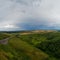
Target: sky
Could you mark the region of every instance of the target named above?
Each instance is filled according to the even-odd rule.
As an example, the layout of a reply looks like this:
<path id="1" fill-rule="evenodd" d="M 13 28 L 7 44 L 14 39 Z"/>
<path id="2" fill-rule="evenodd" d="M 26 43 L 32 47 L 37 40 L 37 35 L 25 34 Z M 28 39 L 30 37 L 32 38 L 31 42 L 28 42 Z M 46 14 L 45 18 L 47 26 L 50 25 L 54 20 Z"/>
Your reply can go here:
<path id="1" fill-rule="evenodd" d="M 15 31 L 22 30 L 37 30 L 41 29 L 44 30 L 42 29 L 46 30 L 44 29 L 53 30 L 60 30 L 60 0 L 0 0 L 0 31 L 13 31 L 17 30 Z"/>

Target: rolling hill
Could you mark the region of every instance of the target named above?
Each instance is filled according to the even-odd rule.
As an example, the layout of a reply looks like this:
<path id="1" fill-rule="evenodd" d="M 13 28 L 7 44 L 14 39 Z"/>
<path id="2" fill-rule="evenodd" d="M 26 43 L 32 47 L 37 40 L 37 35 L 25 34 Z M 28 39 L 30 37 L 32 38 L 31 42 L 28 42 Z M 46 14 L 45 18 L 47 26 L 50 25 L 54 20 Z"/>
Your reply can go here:
<path id="1" fill-rule="evenodd" d="M 51 30 L 50 32 L 50 30 L 48 31 L 40 30 L 42 31 L 38 30 L 36 31 L 28 31 L 18 32 L 14 33 L 16 32 L 12 33 L 14 32 L 7 33 L 7 32 L 4 34 L 2 32 L 0 38 L 2 36 L 3 37 L 5 35 L 7 37 L 12 37 L 8 39 L 8 43 L 6 44 L 0 44 L 0 60 L 60 60 L 60 32 L 59 31 L 55 31 Z M 6 39 L 4 38 L 2 38 L 2 39 Z"/>

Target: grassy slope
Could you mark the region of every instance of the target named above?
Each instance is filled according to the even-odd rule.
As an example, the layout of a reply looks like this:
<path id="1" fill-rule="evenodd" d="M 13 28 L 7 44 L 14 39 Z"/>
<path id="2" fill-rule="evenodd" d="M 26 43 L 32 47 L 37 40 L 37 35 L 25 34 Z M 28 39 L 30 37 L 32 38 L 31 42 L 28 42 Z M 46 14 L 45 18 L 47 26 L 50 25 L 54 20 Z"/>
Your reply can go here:
<path id="1" fill-rule="evenodd" d="M 20 35 L 20 39 L 22 39 L 24 41 L 28 42 L 30 44 L 34 45 L 34 46 L 38 45 L 37 47 L 41 47 L 41 48 L 38 49 L 41 49 L 41 50 L 44 49 L 43 51 L 46 52 L 47 51 L 50 56 L 50 60 L 59 60 L 60 58 L 59 59 L 55 57 L 60 56 L 60 48 L 59 48 L 60 47 L 60 32 L 57 31 L 55 32 L 54 30 L 53 32 L 46 32 L 46 33 L 36 33 L 36 34 L 24 34 L 24 35 Z M 39 45 L 39 44 L 42 44 L 42 45 Z M 49 43 L 48 41 L 50 41 Z M 44 46 L 42 47 L 42 45 Z M 47 46 L 49 46 L 48 48 Z M 44 51 L 44 50 L 46 50 L 46 51 Z M 43 48 L 46 48 L 46 49 Z M 53 50 L 53 53 L 52 53 Z M 45 42 L 43 43 L 43 42 Z M 56 42 L 55 41 L 56 41 Z"/>
<path id="2" fill-rule="evenodd" d="M 21 50 L 31 58 L 31 60 L 44 60 L 48 58 L 47 54 L 44 53 L 31 45 L 28 44 L 28 43 L 21 40 L 18 39 L 20 38 L 14 38 L 9 41 L 9 43 L 16 49 Z"/>
<path id="3" fill-rule="evenodd" d="M 56 40 L 60 39 L 59 36 L 60 38 L 60 33 L 59 32 L 57 33 L 58 32 L 54 33 L 46 33 L 48 32 L 42 34 L 44 35 L 42 35 L 39 33 L 35 34 L 37 33 L 30 35 L 32 34 L 28 34 L 17 36 L 14 35 L 16 34 L 13 34 L 10 36 L 15 36 L 15 37 L 13 37 L 10 39 L 8 44 L 6 45 L 1 45 L 0 43 L 0 60 L 59 60 L 57 59 L 56 58 L 52 56 L 50 57 L 48 56 L 49 54 L 48 55 L 44 53 L 44 52 L 39 49 L 35 47 L 34 47 L 36 44 L 40 43 L 46 40 L 51 40 L 52 43 L 52 40 Z M 40 35 L 41 35 L 41 36 L 40 37 Z M 25 41 L 24 42 L 24 40 L 25 40 Z M 31 43 L 32 43 L 33 44 L 31 44 Z M 43 43 L 43 45 L 44 45 L 44 44 Z M 32 45 L 33 45 L 35 45 L 33 46 Z M 43 48 L 43 47 L 42 46 L 42 48 Z"/>
<path id="4" fill-rule="evenodd" d="M 47 60 L 48 59 L 48 55 L 39 50 L 31 45 L 30 45 L 26 42 L 23 41 L 18 38 L 15 37 L 10 39 L 8 44 L 6 45 L 1 45 L 0 43 L 0 60 Z"/>

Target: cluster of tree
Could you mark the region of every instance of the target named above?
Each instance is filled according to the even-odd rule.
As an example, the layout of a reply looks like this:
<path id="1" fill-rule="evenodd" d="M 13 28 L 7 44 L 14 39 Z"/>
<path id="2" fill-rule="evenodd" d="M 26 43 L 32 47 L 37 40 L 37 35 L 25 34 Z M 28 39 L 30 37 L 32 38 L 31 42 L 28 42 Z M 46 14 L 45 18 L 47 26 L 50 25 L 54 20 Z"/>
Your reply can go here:
<path id="1" fill-rule="evenodd" d="M 55 40 L 51 41 L 46 41 L 36 45 L 36 47 L 42 50 L 51 55 L 55 56 L 56 58 L 60 58 L 60 40 L 54 41 Z"/>
<path id="2" fill-rule="evenodd" d="M 36 47 L 42 50 L 50 55 L 55 57 L 59 59 L 60 59 L 60 32 L 58 33 L 59 32 L 55 33 L 49 33 L 46 35 L 45 35 L 47 38 L 47 40 L 37 44 Z"/>

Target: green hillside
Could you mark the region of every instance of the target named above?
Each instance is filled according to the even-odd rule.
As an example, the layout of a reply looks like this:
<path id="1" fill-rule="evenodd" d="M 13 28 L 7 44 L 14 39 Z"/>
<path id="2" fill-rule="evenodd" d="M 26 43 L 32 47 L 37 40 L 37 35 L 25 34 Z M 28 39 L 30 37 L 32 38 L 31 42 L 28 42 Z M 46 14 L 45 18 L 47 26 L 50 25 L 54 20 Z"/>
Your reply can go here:
<path id="1" fill-rule="evenodd" d="M 23 31 L 25 32 L 20 32 L 14 33 L 16 32 L 12 33 L 6 33 L 0 36 L 0 37 L 5 35 L 7 37 L 12 37 L 8 39 L 8 43 L 6 44 L 1 44 L 0 42 L 0 60 L 60 60 L 60 32 L 58 31 L 33 31 L 27 32 Z"/>
<path id="2" fill-rule="evenodd" d="M 4 45 L 0 44 L 0 60 L 47 60 L 48 59 L 48 55 L 43 52 L 35 47 L 34 47 L 26 42 L 21 40 L 18 38 L 15 37 L 10 39 L 8 44 Z"/>

